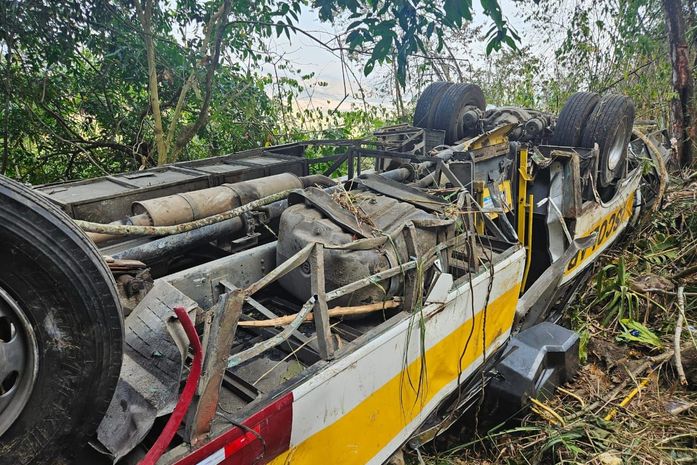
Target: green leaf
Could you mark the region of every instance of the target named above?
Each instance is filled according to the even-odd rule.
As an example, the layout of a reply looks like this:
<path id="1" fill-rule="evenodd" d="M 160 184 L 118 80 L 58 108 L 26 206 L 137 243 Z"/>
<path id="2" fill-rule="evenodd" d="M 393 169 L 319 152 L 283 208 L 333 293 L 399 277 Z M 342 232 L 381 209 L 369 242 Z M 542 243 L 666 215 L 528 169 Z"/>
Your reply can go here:
<path id="1" fill-rule="evenodd" d="M 432 22 L 427 26 L 426 35 L 429 39 L 432 35 L 434 31 L 435 27 L 435 23 Z"/>
<path id="2" fill-rule="evenodd" d="M 663 347 L 663 345 L 659 337 L 651 330 L 639 322 L 629 319 L 621 319 L 620 323 L 624 331 L 617 336 L 617 340 L 636 343 L 651 348 L 659 349 Z"/>
<path id="3" fill-rule="evenodd" d="M 360 26 L 364 25 L 364 21 L 363 20 L 359 20 L 351 23 L 346 29 L 348 31 L 352 31 L 352 30 L 357 28 Z"/>
<path id="4" fill-rule="evenodd" d="M 390 35 L 386 35 L 376 44 L 372 52 L 371 60 L 376 61 L 383 61 L 390 54 L 392 49 L 393 37 Z"/>
<path id="5" fill-rule="evenodd" d="M 364 75 L 367 76 L 373 71 L 375 63 L 374 59 L 371 57 L 366 63 L 364 67 Z"/>

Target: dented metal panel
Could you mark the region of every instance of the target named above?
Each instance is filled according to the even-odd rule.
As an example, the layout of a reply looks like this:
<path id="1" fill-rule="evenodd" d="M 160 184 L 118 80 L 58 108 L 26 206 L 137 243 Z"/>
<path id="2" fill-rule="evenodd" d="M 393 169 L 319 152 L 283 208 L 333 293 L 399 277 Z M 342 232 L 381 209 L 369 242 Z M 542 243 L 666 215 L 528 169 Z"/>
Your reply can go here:
<path id="1" fill-rule="evenodd" d="M 54 201 L 73 218 L 106 223 L 127 216 L 131 213 L 131 204 L 136 201 L 141 201 L 184 192 L 188 192 L 228 183 L 236 182 L 284 173 L 291 173 L 299 176 L 307 174 L 307 164 L 304 159 L 292 156 L 259 151 L 253 151 L 249 153 L 230 155 L 192 162 L 182 162 L 132 173 L 104 177 L 87 180 L 40 186 L 36 188 Z"/>
<path id="2" fill-rule="evenodd" d="M 301 465 L 321 463 L 344 464 L 383 464 L 400 444 L 404 443 L 423 421 L 456 386 L 460 376 L 466 378 L 481 363 L 484 345 L 490 355 L 507 340 L 515 309 L 524 263 L 524 252 L 520 249 L 496 265 L 491 293 L 486 292 L 489 282 L 489 272 L 483 272 L 473 280 L 474 310 L 468 282 L 451 290 L 445 304 L 434 303 L 425 307 L 420 315 L 403 319 L 377 336 L 356 341 L 356 348 L 293 390 L 293 424 L 289 451 L 272 460 L 272 464 L 296 463 Z M 423 318 L 425 340 L 422 345 L 419 326 L 411 318 Z M 486 340 L 482 340 L 482 327 L 485 308 L 487 313 Z M 475 328 L 473 340 L 466 344 L 468 334 L 473 324 Z M 419 376 L 421 362 L 427 369 Z M 461 367 L 456 363 L 461 353 Z"/>
<path id="3" fill-rule="evenodd" d="M 589 264 L 606 249 L 610 246 L 625 228 L 634 213 L 636 194 L 641 178 L 641 167 L 637 167 L 621 184 L 615 196 L 608 203 L 588 203 L 582 214 L 576 221 L 574 236 L 579 238 L 588 236 L 595 233 L 597 237 L 593 245 L 586 249 L 579 250 L 569 263 L 564 273 L 561 284 L 568 282 L 576 276 Z"/>
<path id="4" fill-rule="evenodd" d="M 182 306 L 190 313 L 194 314 L 199 305 L 165 281 L 158 280 L 152 289 L 125 320 L 125 336 L 124 357 L 120 376 L 116 391 L 107 412 L 98 429 L 97 437 L 101 445 L 115 461 L 127 454 L 144 439 L 158 417 L 170 413 L 176 404 L 188 343 L 182 327 L 172 318 L 172 307 Z"/>

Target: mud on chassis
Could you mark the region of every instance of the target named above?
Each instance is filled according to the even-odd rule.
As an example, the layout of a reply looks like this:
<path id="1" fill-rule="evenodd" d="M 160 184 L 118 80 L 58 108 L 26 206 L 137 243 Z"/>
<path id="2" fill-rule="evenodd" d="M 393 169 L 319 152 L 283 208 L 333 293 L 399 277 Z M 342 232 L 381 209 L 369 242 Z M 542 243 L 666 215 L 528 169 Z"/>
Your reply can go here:
<path id="1" fill-rule="evenodd" d="M 558 117 L 521 108 L 486 109 L 480 89 L 467 84 L 433 83 L 417 102 L 413 126 L 382 127 L 371 140 L 291 144 L 95 180 L 44 186 L 32 191 L 3 177 L 0 189 L 0 361 L 0 463 L 138 463 L 153 445 L 163 445 L 161 464 L 272 463 L 381 463 L 403 444 L 427 441 L 462 414 L 482 388 L 482 371 L 495 408 L 509 410 L 573 375 L 576 336 L 545 320 L 556 320 L 554 302 L 572 293 L 584 271 L 641 211 L 659 202 L 665 181 L 662 160 L 668 154 L 661 133 L 632 129 L 633 107 L 626 97 L 578 93 L 571 97 Z M 187 415 L 171 441 L 157 441 L 180 400 L 182 383 L 196 381 L 199 363 L 202 369 Z M 316 173 L 319 166 L 326 177 L 344 165 L 349 172 L 341 186 Z M 334 153 L 305 157 L 316 144 L 334 146 Z M 203 355 L 187 348 L 201 338 Z M 122 232 L 170 235 L 124 236 Z M 76 224 L 94 230 L 88 237 Z M 180 306 L 180 322 L 171 313 Z M 197 330 L 182 327 L 190 319 Z M 376 162 L 366 171 L 365 158 Z"/>

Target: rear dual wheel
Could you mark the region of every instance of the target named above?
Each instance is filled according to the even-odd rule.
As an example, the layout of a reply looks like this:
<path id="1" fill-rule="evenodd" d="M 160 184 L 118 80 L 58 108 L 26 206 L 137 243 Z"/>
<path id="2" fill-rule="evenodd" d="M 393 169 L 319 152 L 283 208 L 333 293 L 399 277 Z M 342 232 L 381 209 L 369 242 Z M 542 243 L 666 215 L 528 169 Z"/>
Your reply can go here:
<path id="1" fill-rule="evenodd" d="M 602 188 L 608 188 L 618 179 L 622 178 L 626 173 L 626 157 L 635 115 L 635 109 L 632 100 L 622 95 L 605 95 L 598 103 L 585 126 L 581 143 L 585 147 L 591 148 L 597 142 L 600 155 L 598 173 L 598 185 Z"/>
<path id="2" fill-rule="evenodd" d="M 600 100 L 600 96 L 596 93 L 588 92 L 577 92 L 569 97 L 561 111 L 558 118 L 551 141 L 551 145 L 580 147 L 583 134 L 583 129 L 588 119 Z"/>
<path id="3" fill-rule="evenodd" d="M 464 122 L 465 113 L 471 110 L 483 111 L 486 106 L 485 99 L 481 88 L 473 84 L 442 82 L 434 82 L 427 87 L 418 99 L 414 115 L 413 126 L 445 131 L 445 144 L 452 144 L 466 137 L 476 135 L 466 128 Z"/>
<path id="4" fill-rule="evenodd" d="M 626 174 L 626 160 L 627 150 L 632 130 L 635 113 L 633 102 L 628 97 L 609 94 L 601 98 L 598 94 L 587 92 L 577 92 L 568 99 L 559 115 L 552 138 L 552 145 L 591 148 L 598 143 L 599 151 L 598 170 L 595 174 L 598 187 L 603 190 L 611 189 L 614 184 Z"/>
<path id="5" fill-rule="evenodd" d="M 59 460 L 65 451 L 77 451 L 95 431 L 111 400 L 120 372 L 123 334 L 122 316 L 113 278 L 95 247 L 66 215 L 37 193 L 0 175 L 0 318 L 0 465 L 33 464 L 51 464 Z"/>
<path id="6" fill-rule="evenodd" d="M 414 113 L 413 122 L 413 126 L 430 129 L 432 126 L 434 113 L 445 91 L 454 84 L 450 82 L 433 82 L 427 86 L 421 94 L 417 102 Z"/>

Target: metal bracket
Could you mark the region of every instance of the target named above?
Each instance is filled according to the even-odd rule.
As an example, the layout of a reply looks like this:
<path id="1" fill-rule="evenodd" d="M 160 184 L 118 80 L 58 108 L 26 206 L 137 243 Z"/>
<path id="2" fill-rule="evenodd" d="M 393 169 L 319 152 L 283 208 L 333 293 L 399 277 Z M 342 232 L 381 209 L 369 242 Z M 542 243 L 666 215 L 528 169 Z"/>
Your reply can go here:
<path id="1" fill-rule="evenodd" d="M 410 309 L 416 308 L 420 295 L 423 291 L 423 282 L 420 282 L 418 275 L 419 271 L 417 266 L 415 268 L 406 272 L 404 282 L 404 293 L 405 295 L 403 308 Z M 410 221 L 405 226 L 403 230 L 408 254 L 411 260 L 419 260 L 419 255 L 418 244 L 415 225 Z"/>
<path id="2" fill-rule="evenodd" d="M 330 323 L 325 288 L 324 258 L 323 256 L 324 246 L 320 243 L 316 243 L 314 248 L 310 257 L 311 275 L 311 283 L 312 293 L 315 297 L 313 312 L 315 326 L 316 330 L 319 353 L 324 360 L 333 359 L 335 350 L 334 341 L 331 334 Z"/>
<path id="3" fill-rule="evenodd" d="M 202 378 L 199 384 L 197 394 L 189 411 L 189 419 L 186 425 L 186 434 L 190 444 L 195 445 L 203 440 L 210 431 L 212 422 L 215 417 L 220 394 L 220 390 L 225 374 L 228 359 L 233 343 L 244 300 L 244 290 L 236 289 L 231 292 L 223 294 L 218 302 L 210 311 L 211 316 L 209 328 L 205 342 L 205 355 Z"/>

